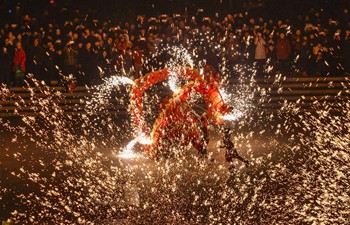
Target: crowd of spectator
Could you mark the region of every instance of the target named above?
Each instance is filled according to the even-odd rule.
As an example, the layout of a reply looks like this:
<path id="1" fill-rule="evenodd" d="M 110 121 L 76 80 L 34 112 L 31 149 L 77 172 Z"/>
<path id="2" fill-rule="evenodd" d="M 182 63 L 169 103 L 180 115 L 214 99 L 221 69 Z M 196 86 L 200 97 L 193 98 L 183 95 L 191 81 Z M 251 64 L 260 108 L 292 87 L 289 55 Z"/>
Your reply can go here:
<path id="1" fill-rule="evenodd" d="M 205 17 L 200 8 L 195 15 L 190 15 L 185 9 L 182 14 L 166 15 L 157 15 L 153 17 L 139 16 L 132 21 L 114 22 L 110 20 L 101 21 L 87 16 L 78 10 L 72 12 L 74 16 L 70 19 L 60 18 L 64 22 L 45 21 L 45 12 L 41 18 L 36 18 L 29 15 L 23 16 L 20 23 L 6 24 L 0 28 L 0 82 L 12 86 L 23 86 L 26 74 L 32 74 L 36 79 L 44 81 L 48 84 L 63 80 L 68 75 L 80 85 L 98 83 L 104 77 L 119 71 L 135 78 L 151 70 L 152 57 L 157 50 L 165 45 L 182 45 L 196 52 L 196 61 L 204 60 L 212 70 L 218 70 L 221 62 L 218 55 L 224 56 L 228 70 L 238 64 L 248 64 L 256 67 L 258 76 L 271 75 L 281 72 L 288 76 L 343 76 L 349 73 L 350 63 L 350 23 L 348 10 L 344 9 L 343 14 L 338 18 L 329 18 L 320 11 L 311 10 L 308 15 L 299 15 L 294 18 L 282 20 L 250 16 L 248 12 L 229 14 L 220 18 L 219 16 Z M 163 57 L 157 60 L 167 60 Z"/>

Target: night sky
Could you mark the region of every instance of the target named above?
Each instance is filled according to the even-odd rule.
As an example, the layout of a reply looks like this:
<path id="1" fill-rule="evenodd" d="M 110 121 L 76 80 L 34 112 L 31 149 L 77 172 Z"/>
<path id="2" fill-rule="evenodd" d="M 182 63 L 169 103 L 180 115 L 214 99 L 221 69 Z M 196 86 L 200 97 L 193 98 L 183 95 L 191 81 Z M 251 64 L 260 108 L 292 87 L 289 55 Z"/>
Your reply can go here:
<path id="1" fill-rule="evenodd" d="M 219 16 L 224 14 L 245 11 L 249 11 L 250 14 L 258 16 L 274 16 L 279 18 L 287 17 L 291 17 L 297 14 L 302 14 L 306 11 L 312 8 L 323 8 L 329 12 L 330 16 L 336 16 L 338 12 L 346 6 L 348 0 L 303 0 L 286 1 L 270 0 L 254 0 L 250 1 L 236 0 L 209 0 L 205 1 L 197 0 L 130 0 L 105 0 L 103 1 L 91 0 L 17 0 L 17 1 L 3 0 L 0 6 L 0 16 L 2 21 L 12 21 L 16 19 L 16 12 L 23 14 L 27 13 L 40 15 L 45 10 L 52 10 L 63 7 L 80 9 L 84 11 L 89 11 L 97 17 L 124 18 L 133 18 L 139 14 L 157 14 L 165 13 L 169 14 L 176 13 L 182 13 L 186 6 L 190 14 L 195 13 L 198 8 L 204 8 L 204 14 L 211 15 L 219 14 Z"/>

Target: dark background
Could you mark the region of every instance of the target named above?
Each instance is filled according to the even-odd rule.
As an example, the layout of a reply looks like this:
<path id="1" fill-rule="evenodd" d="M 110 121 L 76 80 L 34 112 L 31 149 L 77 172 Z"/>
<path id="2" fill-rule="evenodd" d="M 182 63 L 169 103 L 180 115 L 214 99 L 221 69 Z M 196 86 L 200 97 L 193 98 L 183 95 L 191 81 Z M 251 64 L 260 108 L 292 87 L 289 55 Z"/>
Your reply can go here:
<path id="1" fill-rule="evenodd" d="M 334 17 L 348 5 L 348 0 L 294 0 L 290 1 L 272 0 L 176 0 L 84 0 L 2 0 L 0 3 L 0 21 L 4 22 L 12 22 L 20 19 L 20 17 L 27 13 L 39 15 L 46 11 L 52 11 L 66 7 L 69 9 L 78 9 L 83 12 L 87 12 L 94 17 L 106 19 L 130 19 L 140 14 L 151 15 L 166 13 L 166 14 L 183 13 L 186 6 L 189 14 L 195 14 L 198 8 L 204 8 L 204 15 L 213 16 L 218 12 L 220 17 L 228 13 L 232 13 L 249 11 L 250 15 L 284 19 L 302 15 L 311 9 L 323 9 L 328 12 L 330 17 Z"/>

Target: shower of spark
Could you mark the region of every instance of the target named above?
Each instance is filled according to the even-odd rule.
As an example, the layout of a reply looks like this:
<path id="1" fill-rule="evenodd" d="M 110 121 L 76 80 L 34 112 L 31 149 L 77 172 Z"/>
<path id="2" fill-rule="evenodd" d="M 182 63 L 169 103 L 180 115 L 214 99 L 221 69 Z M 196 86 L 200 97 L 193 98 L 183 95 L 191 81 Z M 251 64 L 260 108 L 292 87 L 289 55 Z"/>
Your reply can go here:
<path id="1" fill-rule="evenodd" d="M 171 90 L 176 94 L 179 92 L 179 88 L 178 84 L 179 80 L 177 76 L 176 71 L 172 70 L 171 69 L 170 74 L 168 81 L 168 84 Z"/>
<path id="2" fill-rule="evenodd" d="M 152 140 L 148 137 L 147 137 L 143 134 L 130 141 L 127 146 L 123 148 L 123 150 L 119 155 L 118 153 L 118 157 L 125 158 L 137 158 L 144 157 L 140 154 L 138 154 L 134 152 L 134 148 L 137 143 L 139 143 L 143 145 L 148 145 L 152 144 Z"/>
<path id="3" fill-rule="evenodd" d="M 96 110 L 101 110 L 104 108 L 100 106 L 108 103 L 110 98 L 111 98 L 111 93 L 115 91 L 120 90 L 121 86 L 129 85 L 133 85 L 134 81 L 127 77 L 114 75 L 108 78 L 103 79 L 103 83 L 94 87 L 93 89 L 98 91 L 94 91 L 91 100 L 86 102 L 87 108 L 91 110 L 89 111 L 95 114 Z"/>
<path id="4" fill-rule="evenodd" d="M 126 85 L 127 84 L 133 85 L 134 83 L 134 81 L 127 77 L 123 77 L 113 76 L 109 79 L 105 79 L 104 82 L 105 83 L 107 83 L 107 85 L 110 81 L 112 85 L 112 86 L 116 86 L 120 84 Z"/>
<path id="5" fill-rule="evenodd" d="M 224 120 L 231 121 L 235 121 L 242 117 L 244 114 L 241 112 L 238 112 L 234 113 L 230 113 L 222 116 L 220 117 Z"/>
<path id="6" fill-rule="evenodd" d="M 133 149 L 135 145 L 138 141 L 137 138 L 133 140 L 123 149 L 123 150 L 119 155 L 118 153 L 118 157 L 123 158 L 137 158 L 141 157 L 140 154 L 136 154 L 133 150 Z"/>
<path id="7" fill-rule="evenodd" d="M 168 85 L 170 88 L 174 93 L 178 93 L 179 91 L 179 80 L 180 82 L 179 76 L 181 73 L 179 66 L 179 65 L 183 65 L 188 66 L 192 68 L 194 67 L 194 62 L 191 55 L 188 50 L 182 46 L 178 47 L 179 46 L 173 46 L 169 47 L 169 46 L 163 50 L 161 51 L 167 51 L 167 53 L 171 56 L 170 60 L 166 62 L 165 67 L 170 69 L 170 75 L 168 79 Z"/>
<path id="8" fill-rule="evenodd" d="M 4 219 L 19 224 L 159 224 L 348 224 L 350 213 L 349 180 L 350 104 L 341 100 L 350 85 L 345 82 L 343 90 L 332 103 L 314 98 L 312 112 L 303 112 L 298 105 L 304 98 L 291 102 L 281 97 L 282 104 L 275 112 L 259 110 L 254 104 L 254 95 L 260 95 L 259 104 L 271 102 L 271 88 L 260 86 L 254 81 L 254 70 L 248 66 L 238 64 L 229 69 L 222 65 L 222 96 L 233 107 L 232 112 L 222 118 L 231 122 L 235 132 L 234 140 L 239 152 L 251 161 L 250 168 L 244 168 L 238 163 L 234 164 L 236 170 L 234 174 L 227 172 L 228 165 L 223 163 L 224 154 L 217 147 L 219 132 L 213 129 L 209 145 L 216 162 L 206 163 L 189 155 L 177 160 L 136 162 L 131 166 L 123 164 L 121 159 L 139 158 L 143 155 L 135 152 L 136 144 L 152 144 L 151 140 L 144 134 L 139 135 L 118 152 L 113 152 L 132 138 L 132 123 L 127 116 L 123 117 L 122 112 L 127 112 L 129 95 L 127 88 L 134 83 L 128 78 L 115 76 L 105 79 L 102 84 L 91 89 L 92 96 L 84 100 L 86 112 L 75 116 L 64 114 L 64 108 L 57 102 L 65 102 L 65 93 L 43 85 L 32 77 L 35 87 L 29 87 L 28 99 L 16 96 L 6 87 L 0 87 L 0 98 L 16 100 L 17 114 L 21 120 L 19 126 L 0 119 L 1 130 L 9 136 L 8 142 L 0 142 L 2 160 L 7 159 L 11 164 L 4 163 L 6 179 L 0 181 L 0 208 L 8 214 Z M 203 71 L 204 60 L 197 58 L 195 46 L 191 52 L 178 47 L 158 48 L 158 54 L 174 49 L 167 64 L 168 69 L 181 65 L 189 65 Z M 147 112 L 155 114 L 148 105 L 157 107 L 158 98 L 147 94 L 144 103 Z M 277 75 L 273 84 L 279 92 L 283 90 L 281 83 L 285 78 Z M 197 38 L 216 46 L 209 34 L 202 35 Z M 175 75 L 168 85 L 176 91 L 179 85 Z M 226 81 L 231 79 L 228 69 L 239 75 L 233 84 Z M 21 111 L 33 110 L 37 116 L 25 116 Z M 222 47 L 216 47 L 220 60 L 224 62 Z M 6 204 L 4 199 L 13 199 L 13 205 Z M 131 192 L 137 203 L 126 196 Z M 113 110 L 120 114 L 101 114 Z M 118 157 L 110 157 L 112 153 Z M 11 141 L 11 146 L 5 146 Z"/>

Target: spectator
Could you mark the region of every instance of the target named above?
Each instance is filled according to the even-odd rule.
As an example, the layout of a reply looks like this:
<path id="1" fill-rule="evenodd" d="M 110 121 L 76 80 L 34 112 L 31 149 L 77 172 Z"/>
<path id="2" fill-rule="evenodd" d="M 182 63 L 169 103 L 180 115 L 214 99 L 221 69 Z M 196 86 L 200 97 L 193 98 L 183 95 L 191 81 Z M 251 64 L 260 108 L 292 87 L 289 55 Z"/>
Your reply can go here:
<path id="1" fill-rule="evenodd" d="M 44 51 L 40 45 L 39 47 L 39 39 L 37 38 L 35 38 L 33 42 L 33 45 L 28 48 L 27 55 L 27 61 L 26 59 L 27 65 L 27 69 L 28 73 L 32 73 L 36 79 L 40 80 L 44 80 L 44 78 L 42 68 L 43 63 L 44 59 Z"/>
<path id="2" fill-rule="evenodd" d="M 16 38 L 11 30 L 10 32 L 9 30 L 8 36 L 9 42 L 13 47 L 15 44 L 15 42 Z"/>
<path id="3" fill-rule="evenodd" d="M 24 50 L 23 50 L 21 42 L 17 42 L 16 45 L 14 57 L 13 62 L 13 72 L 15 73 L 14 82 L 14 86 L 18 86 L 16 87 L 23 86 L 24 84 L 24 80 L 26 69 L 25 65 L 26 61 L 26 55 Z"/>
<path id="4" fill-rule="evenodd" d="M 0 53 L 0 83 L 3 83 L 7 85 L 8 86 L 10 86 L 12 81 L 12 75 L 11 77 L 12 72 L 11 71 L 14 55 L 15 54 L 14 51 L 15 51 L 14 47 L 10 44 L 10 40 L 9 38 L 5 38 L 4 45 L 1 52 Z"/>
<path id="5" fill-rule="evenodd" d="M 266 73 L 269 74 L 275 74 L 275 69 L 277 60 L 277 56 L 276 51 L 274 38 L 273 34 L 270 34 L 269 37 L 268 41 L 266 45 L 266 54 L 268 61 L 267 59 L 266 68 L 267 66 Z"/>
<path id="6" fill-rule="evenodd" d="M 324 62 L 323 56 L 323 52 L 322 51 L 318 51 L 315 59 L 315 62 L 313 63 L 314 67 L 313 69 L 314 69 L 312 74 L 315 76 L 321 76 L 326 73 L 326 66 Z"/>
<path id="7" fill-rule="evenodd" d="M 301 46 L 302 42 L 301 41 L 302 38 L 301 34 L 301 30 L 299 29 L 298 28 L 293 36 L 292 34 L 292 48 L 294 55 L 292 56 L 296 56 L 299 55 L 301 50 Z"/>
<path id="8" fill-rule="evenodd" d="M 74 43 L 73 41 L 69 41 L 63 50 L 64 60 L 64 66 L 63 71 L 65 75 L 73 75 L 73 77 L 76 77 L 77 62 L 78 56 L 78 52 L 74 45 Z M 57 35 L 57 30 L 56 33 Z"/>
<path id="9" fill-rule="evenodd" d="M 344 70 L 343 63 L 344 65 L 343 58 L 344 53 L 343 51 L 344 49 L 342 48 L 343 44 L 341 37 L 341 30 L 339 29 L 337 29 L 335 33 L 331 42 L 330 49 L 332 53 L 331 66 L 331 70 L 334 76 L 339 76 L 341 75 L 343 70 Z"/>
<path id="10" fill-rule="evenodd" d="M 234 32 L 230 32 L 227 39 L 225 40 L 224 47 L 225 45 L 227 63 L 230 70 L 238 63 L 239 63 L 239 51 L 240 53 L 238 38 L 232 33 Z"/>
<path id="11" fill-rule="evenodd" d="M 247 13 L 228 14 L 221 23 L 216 22 L 221 18 L 202 17 L 200 14 L 193 17 L 186 11 L 185 19 L 181 17 L 172 18 L 168 16 L 149 18 L 140 15 L 134 20 L 116 22 L 96 20 L 92 17 L 81 18 L 81 12 L 64 9 L 73 18 L 61 18 L 58 14 L 56 22 L 43 20 L 45 16 L 37 19 L 31 15 L 26 15 L 24 20 L 19 24 L 6 24 L 0 28 L 0 40 L 2 44 L 7 37 L 9 45 L 6 50 L 11 52 L 11 44 L 20 40 L 28 56 L 27 65 L 27 72 L 34 74 L 36 78 L 49 82 L 60 74 L 67 75 L 71 74 L 78 80 L 79 84 L 86 84 L 98 79 L 97 64 L 101 69 L 102 74 L 106 75 L 112 70 L 124 71 L 133 76 L 138 77 L 169 60 L 169 54 L 165 53 L 156 57 L 159 47 L 182 45 L 194 54 L 194 65 L 202 68 L 209 63 L 215 74 L 221 67 L 234 74 L 236 65 L 243 63 L 250 67 L 256 60 L 258 73 L 262 73 L 264 64 L 270 74 L 274 75 L 275 69 L 285 73 L 295 68 L 293 75 L 342 75 L 349 70 L 349 47 L 350 25 L 345 14 L 337 20 L 332 19 L 324 21 L 322 17 L 323 12 L 311 11 L 304 16 L 283 20 L 277 17 L 253 17 Z M 9 57 L 12 64 L 14 53 L 5 55 L 2 48 L 0 58 Z M 221 65 L 220 55 L 225 57 L 226 61 L 225 66 Z M 0 62 L 1 70 L 7 70 L 3 65 L 7 60 Z M 92 52 L 86 47 L 92 43 Z M 79 77 L 78 70 L 86 75 Z"/>
<path id="12" fill-rule="evenodd" d="M 100 69 L 101 77 L 108 77 L 112 74 L 112 70 L 111 59 L 108 54 L 107 50 L 103 50 L 102 52 L 103 53 L 98 56 L 98 68 Z"/>
<path id="13" fill-rule="evenodd" d="M 256 37 L 255 38 L 255 46 L 256 44 L 255 53 L 255 57 L 257 68 L 257 74 L 260 75 L 263 73 L 263 69 L 266 58 L 266 54 L 265 47 L 266 43 L 261 33 L 257 33 Z"/>
<path id="14" fill-rule="evenodd" d="M 58 71 L 58 76 L 63 75 L 62 67 L 63 69 L 64 67 L 64 62 L 65 58 L 64 60 L 63 50 L 61 49 L 57 49 L 56 52 L 56 54 L 54 54 L 55 58 L 54 57 L 55 67 Z"/>
<path id="15" fill-rule="evenodd" d="M 277 42 L 276 48 L 278 64 L 278 70 L 283 73 L 288 74 L 289 70 L 290 63 L 291 45 L 288 39 L 286 38 L 284 33 L 281 33 L 279 37 L 280 37 L 278 41 Z"/>
<path id="16" fill-rule="evenodd" d="M 343 45 L 344 51 L 344 60 L 345 58 L 344 63 L 344 67 L 347 74 L 350 75 L 350 26 L 346 31 L 346 33 L 344 43 L 344 47 Z"/>
<path id="17" fill-rule="evenodd" d="M 128 75 L 132 77 L 133 78 L 134 71 L 133 64 L 133 54 L 130 48 L 129 47 L 124 51 L 123 52 L 123 67 L 125 75 Z"/>
<path id="18" fill-rule="evenodd" d="M 135 78 L 139 78 L 142 74 L 142 64 L 143 50 L 140 49 L 139 46 L 135 46 L 133 54 L 133 58 L 135 74 Z"/>
<path id="19" fill-rule="evenodd" d="M 310 69 L 310 62 L 311 48 L 308 43 L 307 41 L 307 37 L 305 36 L 303 39 L 302 44 L 300 49 L 300 53 L 299 57 L 297 61 L 297 70 L 298 68 L 303 76 L 307 76 L 312 73 Z"/>
<path id="20" fill-rule="evenodd" d="M 52 81 L 59 81 L 58 72 L 59 65 L 56 65 L 56 63 L 58 63 L 57 57 L 57 53 L 55 48 L 52 42 L 48 42 L 46 52 L 46 56 L 43 64 L 44 68 L 42 72 L 43 74 L 43 78 L 46 84 L 51 84 Z"/>
<path id="21" fill-rule="evenodd" d="M 92 44 L 89 42 L 87 43 L 86 43 L 85 47 L 82 52 L 81 58 L 82 62 L 81 67 L 82 65 L 82 70 L 83 74 L 85 77 L 85 83 L 88 84 L 92 84 L 92 83 L 97 81 L 97 78 L 99 75 L 97 67 L 97 56 L 95 52 L 94 52 L 92 48 Z"/>

